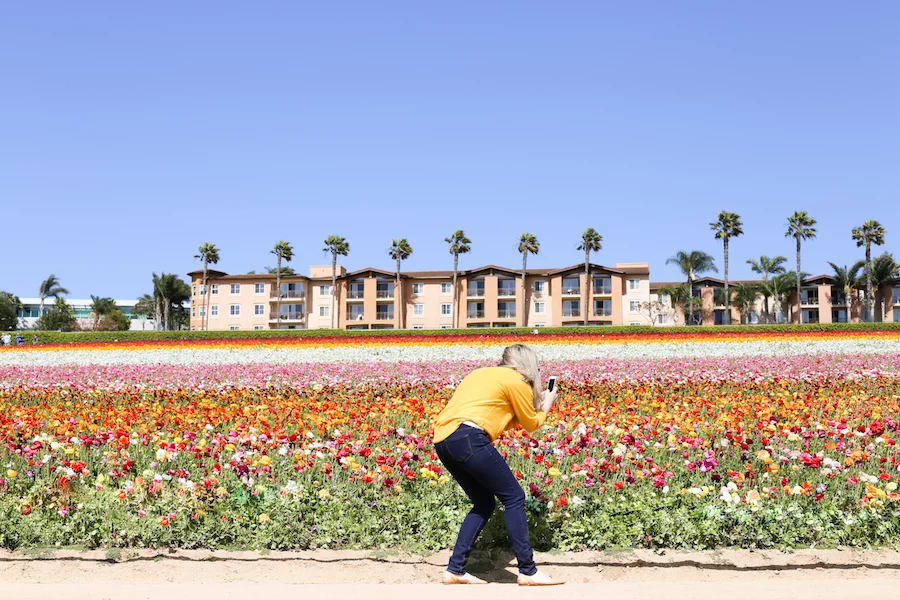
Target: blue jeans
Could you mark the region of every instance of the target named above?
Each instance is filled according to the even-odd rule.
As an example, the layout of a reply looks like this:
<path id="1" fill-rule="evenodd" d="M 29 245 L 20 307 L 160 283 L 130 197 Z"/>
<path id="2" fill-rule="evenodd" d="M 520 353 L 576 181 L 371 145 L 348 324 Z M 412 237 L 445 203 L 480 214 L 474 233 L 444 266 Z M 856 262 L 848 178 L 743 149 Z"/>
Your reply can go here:
<path id="1" fill-rule="evenodd" d="M 530 542 L 525 507 L 525 493 L 503 458 L 483 431 L 462 424 L 453 434 L 435 445 L 436 452 L 442 463 L 473 502 L 473 507 L 463 521 L 447 570 L 458 575 L 466 573 L 466 565 L 476 538 L 482 531 L 495 508 L 495 496 L 504 504 L 506 526 L 518 564 L 519 572 L 526 575 L 532 575 L 537 571 Z"/>

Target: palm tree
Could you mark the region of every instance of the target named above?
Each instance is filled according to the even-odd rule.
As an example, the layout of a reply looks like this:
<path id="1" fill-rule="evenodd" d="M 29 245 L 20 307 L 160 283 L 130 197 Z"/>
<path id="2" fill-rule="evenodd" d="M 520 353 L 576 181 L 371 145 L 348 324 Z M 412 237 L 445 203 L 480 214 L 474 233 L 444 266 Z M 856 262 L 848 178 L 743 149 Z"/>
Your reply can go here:
<path id="1" fill-rule="evenodd" d="M 91 306 L 91 310 L 94 316 L 94 328 L 96 329 L 101 318 L 111 313 L 118 308 L 113 298 L 102 298 L 97 296 L 91 295 L 92 302 Z"/>
<path id="2" fill-rule="evenodd" d="M 602 236 L 592 228 L 590 227 L 583 232 L 581 237 L 582 243 L 576 248 L 585 252 L 585 300 L 583 308 L 584 312 L 584 325 L 587 326 L 589 319 L 588 304 L 592 287 L 590 279 L 590 253 L 602 250 Z"/>
<path id="3" fill-rule="evenodd" d="M 670 305 L 674 308 L 681 308 L 684 318 L 683 324 L 686 325 L 688 320 L 686 308 L 691 299 L 691 294 L 689 286 L 685 284 L 673 286 L 663 286 L 658 291 L 658 296 L 669 296 Z"/>
<path id="4" fill-rule="evenodd" d="M 847 317 L 849 323 L 852 291 L 854 290 L 859 279 L 858 274 L 859 270 L 864 268 L 865 262 L 860 260 L 851 267 L 844 266 L 842 267 L 832 262 L 828 262 L 834 272 L 833 281 L 832 285 L 842 290 L 844 295 L 847 306 Z"/>
<path id="5" fill-rule="evenodd" d="M 724 324 L 730 325 L 730 309 L 729 278 L 728 274 L 729 266 L 729 240 L 733 237 L 737 237 L 743 234 L 741 218 L 738 214 L 725 211 L 721 211 L 718 216 L 718 221 L 710 223 L 710 227 L 715 233 L 715 238 L 723 240 L 724 268 L 724 295 L 725 315 Z"/>
<path id="6" fill-rule="evenodd" d="M 764 284 L 766 290 L 762 293 L 766 293 L 775 299 L 779 309 L 783 309 L 783 305 L 789 298 L 789 294 L 792 290 L 796 291 L 798 278 L 796 272 L 792 271 L 778 274 Z M 809 276 L 809 273 L 800 273 L 799 281 Z M 788 318 L 793 319 L 793 314 L 791 311 Z M 789 303 L 789 308 L 792 308 Z"/>
<path id="7" fill-rule="evenodd" d="M 445 242 L 449 243 L 449 252 L 453 255 L 454 259 L 452 282 L 452 288 L 453 292 L 452 301 L 452 328 L 456 328 L 457 308 L 457 283 L 458 263 L 459 255 L 470 252 L 471 248 L 471 240 L 467 238 L 463 230 L 457 230 L 449 237 L 445 238 Z"/>
<path id="8" fill-rule="evenodd" d="M 749 283 L 736 283 L 734 291 L 734 305 L 740 311 L 742 323 L 745 322 L 747 315 L 755 306 L 758 299 L 762 292 L 760 285 Z"/>
<path id="9" fill-rule="evenodd" d="M 871 274 L 872 286 L 878 298 L 880 311 L 880 319 L 884 320 L 884 286 L 892 282 L 900 276 L 900 265 L 894 259 L 891 253 L 886 252 L 875 258 L 872 264 Z"/>
<path id="10" fill-rule="evenodd" d="M 164 326 L 162 319 L 163 317 L 163 293 L 161 276 L 159 276 L 154 272 L 152 275 L 153 287 L 154 309 L 154 330 L 163 330 Z M 166 273 L 162 273 L 163 277 Z"/>
<path id="11" fill-rule="evenodd" d="M 163 272 L 158 278 L 154 273 L 154 281 L 155 285 L 154 293 L 158 295 L 158 307 L 161 307 L 163 328 L 165 330 L 171 330 L 174 326 L 174 321 L 172 317 L 172 311 L 173 305 L 180 308 L 185 300 L 189 299 L 191 291 L 190 286 L 174 274 L 167 274 Z M 157 307 L 157 312 L 161 309 Z"/>
<path id="12" fill-rule="evenodd" d="M 712 256 L 702 251 L 694 251 L 688 252 L 681 250 L 674 256 L 667 259 L 666 264 L 674 264 L 678 266 L 683 275 L 687 277 L 687 281 L 689 296 L 686 302 L 686 308 L 688 308 L 691 316 L 696 310 L 696 301 L 693 296 L 693 284 L 696 276 L 706 272 L 718 272 Z M 685 312 L 685 324 L 687 324 L 689 314 Z"/>
<path id="13" fill-rule="evenodd" d="M 333 330 L 335 326 L 336 296 L 336 275 L 337 255 L 346 256 L 349 254 L 350 248 L 348 243 L 345 238 L 335 235 L 329 235 L 325 242 L 325 247 L 323 250 L 332 254 L 332 280 L 331 291 L 332 297 L 331 320 L 331 327 Z"/>
<path id="14" fill-rule="evenodd" d="M 59 280 L 53 273 L 48 278 L 41 283 L 39 294 L 40 301 L 39 312 L 39 317 L 43 315 L 44 311 L 45 299 L 49 297 L 57 299 L 64 294 L 69 294 L 69 291 L 65 288 L 61 287 Z"/>
<path id="15" fill-rule="evenodd" d="M 765 319 L 767 323 L 771 323 L 771 314 L 769 304 L 768 286 L 769 274 L 773 275 L 786 272 L 783 264 L 787 262 L 787 258 L 779 255 L 773 258 L 763 255 L 758 262 L 750 258 L 746 262 L 751 265 L 751 270 L 756 273 L 761 274 L 763 278 L 763 284 L 759 291 L 764 295 L 765 303 Z"/>
<path id="16" fill-rule="evenodd" d="M 527 260 L 529 253 L 536 255 L 539 251 L 540 247 L 540 243 L 534 234 L 526 233 L 521 234 L 518 246 L 518 250 L 522 255 L 522 269 L 521 273 L 522 283 L 522 305 L 521 327 L 527 327 L 527 318 L 528 298 L 526 288 L 526 282 Z"/>
<path id="17" fill-rule="evenodd" d="M 396 318 L 397 320 L 397 329 L 403 329 L 402 315 L 405 307 L 401 290 L 400 272 L 401 268 L 401 261 L 406 259 L 413 253 L 413 249 L 405 237 L 400 239 L 392 239 L 392 244 L 388 251 L 390 257 L 396 261 L 396 274 L 395 293 L 398 300 L 396 303 L 398 309 Z"/>
<path id="18" fill-rule="evenodd" d="M 865 246 L 865 263 L 866 291 L 867 308 L 868 316 L 867 320 L 871 321 L 874 320 L 874 293 L 872 281 L 872 277 L 871 244 L 883 245 L 886 231 L 884 227 L 878 221 L 869 219 L 865 221 L 863 225 L 852 229 L 852 239 L 857 242 L 858 247 Z"/>
<path id="19" fill-rule="evenodd" d="M 276 256 L 276 266 L 275 270 L 276 276 L 276 329 L 280 330 L 281 312 L 281 300 L 282 296 L 281 287 L 281 278 L 283 273 L 282 260 L 290 262 L 294 255 L 293 249 L 290 243 L 281 239 L 274 246 L 270 252 Z"/>
<path id="20" fill-rule="evenodd" d="M 813 239 L 816 237 L 815 220 L 804 211 L 797 211 L 788 218 L 788 226 L 784 237 L 793 237 L 796 241 L 796 273 L 802 273 L 801 268 L 801 244 L 802 240 Z M 797 313 L 797 323 L 801 321 L 800 301 L 801 293 L 802 277 L 796 277 L 796 300 L 798 308 Z"/>
<path id="21" fill-rule="evenodd" d="M 205 241 L 198 249 L 198 253 L 193 257 L 203 261 L 203 274 L 202 289 L 204 292 L 204 304 L 203 313 L 201 316 L 201 330 L 206 330 L 208 317 L 210 292 L 208 281 L 208 266 L 211 264 L 217 264 L 220 259 L 218 248 L 215 245 Z"/>

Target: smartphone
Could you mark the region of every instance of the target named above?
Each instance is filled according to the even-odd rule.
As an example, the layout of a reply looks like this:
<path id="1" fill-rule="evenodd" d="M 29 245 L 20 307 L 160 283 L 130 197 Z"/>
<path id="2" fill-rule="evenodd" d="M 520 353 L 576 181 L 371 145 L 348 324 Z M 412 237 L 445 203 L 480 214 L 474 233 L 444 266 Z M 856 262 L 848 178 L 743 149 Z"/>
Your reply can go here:
<path id="1" fill-rule="evenodd" d="M 550 376 L 548 382 L 548 386 L 547 390 L 551 392 L 555 390 L 557 380 L 557 376 Z"/>

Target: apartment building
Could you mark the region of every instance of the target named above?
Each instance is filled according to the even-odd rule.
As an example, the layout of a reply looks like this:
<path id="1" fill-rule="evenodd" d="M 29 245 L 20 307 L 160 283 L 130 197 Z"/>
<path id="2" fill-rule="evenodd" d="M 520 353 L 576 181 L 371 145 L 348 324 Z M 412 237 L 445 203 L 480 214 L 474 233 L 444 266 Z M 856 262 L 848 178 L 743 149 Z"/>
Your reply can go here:
<path id="1" fill-rule="evenodd" d="M 295 275 L 282 277 L 279 295 L 275 275 L 267 274 L 230 275 L 218 270 L 208 270 L 209 297 L 205 293 L 202 271 L 191 271 L 191 329 L 201 329 L 205 314 L 210 330 L 295 329 L 331 328 L 334 313 L 334 327 L 344 329 L 427 329 L 450 328 L 454 322 L 453 271 L 409 271 L 400 273 L 399 289 L 394 272 L 371 268 L 349 272 L 338 266 L 334 295 L 331 289 L 331 266 L 312 266 L 309 276 Z M 456 288 L 456 325 L 462 328 L 497 327 L 547 327 L 583 325 L 585 309 L 590 325 L 650 324 L 641 313 L 640 306 L 650 301 L 649 263 L 619 263 L 614 268 L 591 264 L 591 282 L 586 281 L 583 264 L 557 269 L 527 269 L 523 283 L 521 271 L 493 265 L 458 272 Z"/>
<path id="2" fill-rule="evenodd" d="M 732 304 L 730 308 L 732 324 L 783 323 L 841 323 L 866 321 L 865 291 L 854 290 L 848 295 L 843 288 L 835 286 L 834 277 L 824 274 L 806 278 L 802 282 L 799 305 L 796 291 L 787 294 L 783 300 L 771 298 L 767 302 L 763 296 L 759 296 L 753 306 L 746 309 L 743 313 Z M 699 309 L 687 315 L 682 308 L 673 306 L 670 299 L 659 291 L 663 288 L 681 285 L 685 282 L 651 282 L 650 287 L 650 303 L 659 303 L 658 311 L 661 317 L 654 324 L 664 326 L 684 324 L 693 325 L 721 325 L 725 323 L 724 280 L 710 277 L 705 277 L 694 280 L 693 296 L 700 300 Z M 885 285 L 875 293 L 875 322 L 900 322 L 900 285 L 895 281 L 893 285 Z M 730 287 L 740 283 L 761 284 L 761 280 L 730 281 Z"/>

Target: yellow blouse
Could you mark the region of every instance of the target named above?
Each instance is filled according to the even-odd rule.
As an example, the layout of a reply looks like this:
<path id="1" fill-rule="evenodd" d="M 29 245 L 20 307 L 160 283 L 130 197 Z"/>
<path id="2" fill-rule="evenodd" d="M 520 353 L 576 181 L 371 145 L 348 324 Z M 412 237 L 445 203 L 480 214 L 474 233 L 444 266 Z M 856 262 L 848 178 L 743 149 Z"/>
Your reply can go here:
<path id="1" fill-rule="evenodd" d="M 515 369 L 505 367 L 489 367 L 475 370 L 462 380 L 446 407 L 439 415 L 434 424 L 434 444 L 448 438 L 464 421 L 470 421 L 484 429 L 492 442 L 505 430 L 512 428 L 518 423 L 530 432 L 539 428 L 546 421 L 546 412 L 536 411 L 533 405 L 533 389 Z"/>

